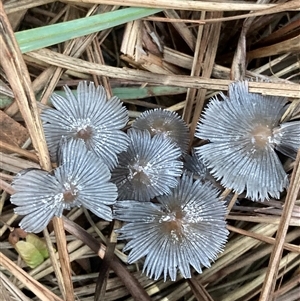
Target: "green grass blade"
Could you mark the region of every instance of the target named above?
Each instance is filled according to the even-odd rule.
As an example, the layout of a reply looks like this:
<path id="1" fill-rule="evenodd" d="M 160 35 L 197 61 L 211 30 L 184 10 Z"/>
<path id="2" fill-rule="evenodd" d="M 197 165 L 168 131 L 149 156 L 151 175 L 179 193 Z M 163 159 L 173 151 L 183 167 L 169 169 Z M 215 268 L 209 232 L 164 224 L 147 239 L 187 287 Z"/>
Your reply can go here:
<path id="1" fill-rule="evenodd" d="M 187 88 L 171 86 L 148 86 L 146 87 L 118 87 L 112 88 L 112 93 L 116 96 L 123 100 L 128 100 L 143 99 L 149 97 L 157 96 L 172 95 L 176 95 L 186 93 Z M 13 102 L 13 98 L 0 94 L 0 109 L 4 109 Z M 64 97 L 66 96 L 65 91 L 60 90 L 59 90 L 53 92 L 60 95 Z M 76 89 L 71 91 L 76 95 L 77 95 Z M 40 99 L 40 95 L 37 95 L 38 100 Z M 50 99 L 48 104 L 51 104 Z"/>
<path id="2" fill-rule="evenodd" d="M 121 99 L 132 100 L 137 99 L 141 99 L 154 96 L 173 95 L 181 94 L 186 93 L 187 89 L 188 88 L 169 86 L 157 86 L 153 87 L 146 87 L 142 88 L 128 87 L 117 87 L 112 89 L 113 94 Z"/>
<path id="3" fill-rule="evenodd" d="M 188 88 L 169 86 L 150 86 L 146 87 L 118 87 L 112 88 L 112 91 L 113 95 L 118 97 L 122 100 L 128 100 L 143 99 L 149 97 L 158 96 L 171 95 L 175 95 L 179 94 L 186 93 L 187 89 Z M 61 96 L 66 97 L 66 93 L 62 90 L 58 90 L 53 92 Z M 77 91 L 76 90 L 72 90 L 72 91 L 75 96 L 77 95 Z M 50 102 L 50 100 L 48 104 L 52 103 Z"/>
<path id="4" fill-rule="evenodd" d="M 15 35 L 22 53 L 24 53 L 43 48 L 63 42 L 89 34 L 110 28 L 141 18 L 154 14 L 161 11 L 161 9 L 141 8 L 125 8 L 114 11 L 100 14 L 75 20 L 60 23 L 27 30 L 15 33 Z"/>

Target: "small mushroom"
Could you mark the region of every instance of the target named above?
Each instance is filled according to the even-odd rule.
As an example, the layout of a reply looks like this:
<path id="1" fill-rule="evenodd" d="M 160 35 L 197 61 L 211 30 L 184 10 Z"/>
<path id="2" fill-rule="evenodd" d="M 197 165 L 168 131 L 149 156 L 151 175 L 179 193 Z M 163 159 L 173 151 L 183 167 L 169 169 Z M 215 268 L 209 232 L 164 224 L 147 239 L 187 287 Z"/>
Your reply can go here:
<path id="1" fill-rule="evenodd" d="M 219 191 L 207 182 L 202 184 L 201 180 L 193 181 L 193 177 L 184 173 L 177 187 L 172 190 L 171 194 L 157 197 L 158 205 L 151 202 L 125 201 L 117 202 L 114 208 L 115 218 L 125 222 L 124 226 L 117 231 L 120 239 L 129 240 L 123 251 L 129 251 L 128 262 L 132 263 L 145 256 L 143 271 L 151 278 L 157 279 L 163 274 L 165 282 L 168 276 L 175 282 L 178 269 L 184 278 L 191 278 L 191 265 L 198 273 L 202 273 L 203 266 L 210 267 L 211 261 L 217 259 L 218 254 L 222 251 L 227 240 L 228 233 L 225 220 L 226 206 L 218 198 Z"/>
<path id="2" fill-rule="evenodd" d="M 152 137 L 156 134 L 161 134 L 165 137 L 171 139 L 182 151 L 185 154 L 187 151 L 189 143 L 189 129 L 187 125 L 183 119 L 175 112 L 167 110 L 159 109 L 155 109 L 151 110 L 148 110 L 144 112 L 133 122 L 132 127 L 136 129 L 143 130 L 148 130 L 151 134 Z"/>
<path id="3" fill-rule="evenodd" d="M 117 198 L 117 189 L 115 185 L 109 182 L 111 175 L 107 166 L 93 153 L 87 150 L 82 140 L 72 140 L 68 141 L 64 140 L 61 144 L 61 149 L 59 157 L 60 166 L 54 170 L 52 174 L 46 171 L 37 169 L 28 171 L 17 175 L 12 184 L 15 192 L 11 197 L 11 202 L 17 206 L 14 210 L 16 214 L 25 216 L 20 223 L 20 227 L 27 232 L 39 232 L 43 230 L 54 216 L 62 216 L 64 209 L 83 206 L 91 211 L 99 217 L 109 221 L 112 220 L 112 212 L 109 206 L 114 204 Z"/>
<path id="4" fill-rule="evenodd" d="M 280 124 L 280 120 L 286 109 L 286 98 L 271 96 L 263 96 L 259 94 L 248 92 L 248 81 L 232 83 L 229 88 L 229 97 L 221 93 L 222 101 L 214 97 L 209 103 L 197 126 L 196 137 L 209 140 L 208 144 L 197 148 L 196 152 L 208 167 L 216 178 L 221 181 L 222 185 L 241 194 L 246 189 L 246 196 L 255 201 L 262 201 L 271 197 L 279 198 L 281 193 L 288 185 L 288 177 L 275 150 L 281 151 L 285 154 L 293 155 L 300 146 L 300 127 L 298 121 Z"/>
<path id="5" fill-rule="evenodd" d="M 179 148 L 173 143 L 169 139 L 165 139 L 163 135 L 158 134 L 152 137 L 148 131 L 143 131 L 131 129 L 127 133 L 130 139 L 128 150 L 118 155 L 119 164 L 112 172 L 112 181 L 118 186 L 119 200 L 131 199 L 141 201 L 147 201 L 156 196 L 170 193 L 170 188 L 175 187 L 178 183 L 177 177 L 182 173 L 183 164 L 180 160 L 181 152 Z"/>
<path id="6" fill-rule="evenodd" d="M 87 83 L 86 80 L 78 83 L 77 93 L 76 97 L 69 88 L 65 85 L 66 98 L 56 94 L 51 95 L 51 100 L 54 108 L 47 108 L 42 112 L 41 117 L 44 123 L 43 125 L 46 139 L 52 161 L 57 161 L 57 152 L 62 135 L 69 140 L 80 139 L 84 141 L 87 149 L 93 152 L 105 162 L 111 170 L 117 164 L 117 154 L 127 149 L 129 140 L 126 134 L 120 130 L 128 123 L 128 114 L 120 99 L 114 96 L 110 99 L 107 99 L 105 91 L 102 86 L 95 87 L 94 82 Z"/>
<path id="7" fill-rule="evenodd" d="M 186 171 L 191 173 L 195 176 L 202 180 L 204 180 L 208 177 L 209 173 L 206 166 L 205 165 L 201 158 L 195 154 L 195 150 L 196 149 L 192 148 L 191 153 L 191 155 L 186 154 L 184 157 L 184 167 Z"/>

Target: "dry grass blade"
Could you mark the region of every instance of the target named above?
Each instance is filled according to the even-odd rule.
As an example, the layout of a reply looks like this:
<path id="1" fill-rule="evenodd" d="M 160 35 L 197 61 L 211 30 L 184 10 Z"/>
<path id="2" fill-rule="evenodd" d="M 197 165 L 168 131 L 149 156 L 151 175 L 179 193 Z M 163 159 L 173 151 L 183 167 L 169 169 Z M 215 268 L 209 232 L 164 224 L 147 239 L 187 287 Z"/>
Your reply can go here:
<path id="1" fill-rule="evenodd" d="M 8 3 L 4 4 L 4 8 L 7 14 L 9 14 L 27 9 L 41 5 L 54 2 L 54 0 L 22 0 L 17 2 L 11 1 Z"/>
<path id="2" fill-rule="evenodd" d="M 16 153 L 31 160 L 35 162 L 39 162 L 38 158 L 35 153 L 31 152 L 21 148 L 17 147 L 14 145 L 7 143 L 3 141 L 0 141 L 0 148 L 3 148 L 7 150 L 8 151 Z"/>
<path id="3" fill-rule="evenodd" d="M 41 122 L 38 112 L 35 96 L 32 89 L 30 77 L 25 64 L 8 19 L 1 2 L 0 7 L 1 26 L 0 47 L 0 54 L 2 58 L 2 64 L 15 96 L 18 106 L 27 126 L 33 145 L 37 152 L 40 164 L 42 168 L 48 171 L 52 169 L 47 147 L 45 140 Z M 65 243 L 65 236 L 61 221 L 55 217 L 54 222 L 56 233 L 60 239 L 57 241 L 64 281 L 60 281 L 65 287 L 64 291 L 68 292 L 67 300 L 73 300 L 73 285 L 71 279 L 71 273 L 68 254 Z M 61 279 L 59 270 L 57 268 L 56 273 Z M 53 261 L 57 261 L 54 256 Z M 51 245 L 47 247 L 50 249 Z"/>
<path id="4" fill-rule="evenodd" d="M 280 223 L 281 219 L 280 217 L 264 215 L 255 216 L 245 215 L 239 215 L 229 214 L 226 219 L 240 221 L 245 221 L 253 223 L 265 223 L 270 224 L 277 225 Z M 290 218 L 289 223 L 290 226 L 299 226 L 299 219 L 297 218 Z"/>
<path id="5" fill-rule="evenodd" d="M 192 278 L 188 280 L 188 282 L 191 288 L 194 293 L 195 297 L 197 301 L 214 301 L 213 299 L 205 289 L 196 279 Z"/>
<path id="6" fill-rule="evenodd" d="M 270 261 L 266 275 L 260 298 L 260 301 L 267 301 L 271 295 L 273 295 L 275 289 L 276 279 L 278 272 L 279 265 L 282 254 L 287 231 L 289 226 L 289 222 L 291 218 L 293 208 L 298 195 L 300 190 L 300 151 L 299 149 L 297 156 L 294 169 L 292 174 L 291 183 L 287 194 L 286 201 L 281 218 L 276 236 L 276 240 L 273 251 L 271 255 Z"/>
<path id="7" fill-rule="evenodd" d="M 1 169 L 9 172 L 16 173 L 20 172 L 22 169 L 35 168 L 39 168 L 39 165 L 30 161 L 19 158 L 12 155 L 7 154 L 3 153 L 0 152 L 0 167 Z"/>
<path id="8" fill-rule="evenodd" d="M 0 285 L 1 291 L 3 294 L 4 296 L 5 292 L 5 291 L 9 292 L 9 295 L 7 299 L 4 298 L 4 301 L 10 301 L 12 297 L 13 299 L 19 301 L 30 301 L 30 300 L 18 287 L 1 272 L 0 273 Z"/>
<path id="9" fill-rule="evenodd" d="M 270 244 L 274 245 L 276 240 L 275 239 L 271 237 L 267 237 L 264 235 L 262 235 L 250 232 L 245 230 L 239 229 L 235 227 L 228 225 L 227 226 L 228 230 L 237 233 L 263 241 Z M 284 243 L 284 244 L 283 248 L 292 252 L 300 253 L 300 248 L 299 246 L 287 243 Z"/>
<path id="10" fill-rule="evenodd" d="M 193 61 L 197 64 L 196 70 L 199 69 L 199 74 L 194 74 L 198 76 L 201 74 L 201 77 L 210 78 L 212 74 L 213 68 L 218 47 L 221 30 L 221 23 L 217 23 L 204 26 L 203 33 L 201 39 L 197 38 L 197 43 L 200 44 L 199 49 L 199 53 L 197 57 L 194 58 L 197 60 Z M 203 109 L 207 91 L 206 89 L 202 89 L 198 91 L 195 100 L 195 107 L 193 113 L 193 117 L 191 121 L 190 127 L 191 137 L 194 137 L 196 127 Z M 224 14 L 221 12 L 215 12 L 208 14 L 210 18 L 220 17 Z M 201 32 L 200 28 L 198 32 Z"/>
<path id="11" fill-rule="evenodd" d="M 182 75 L 168 75 L 154 74 L 149 72 L 119 68 L 92 63 L 79 59 L 69 57 L 47 49 L 42 49 L 40 50 L 28 53 L 27 55 L 55 66 L 60 66 L 67 69 L 88 74 L 94 74 L 113 78 L 136 81 L 143 81 L 147 83 L 170 85 L 181 87 L 198 88 L 202 88 L 223 91 L 227 91 L 229 84 L 233 82 L 229 80 L 209 79 L 198 77 L 194 77 Z M 291 84 L 278 84 L 258 82 L 249 82 L 249 91 L 253 93 L 261 93 L 265 95 L 271 95 L 291 97 L 298 97 L 299 93 L 299 86 Z"/>
<path id="12" fill-rule="evenodd" d="M 55 71 L 53 71 L 50 67 L 43 72 L 50 73 L 50 77 L 47 77 L 47 82 L 44 82 L 44 86 L 46 86 L 42 94 L 41 99 L 41 103 L 46 104 L 50 96 L 53 92 L 56 86 L 59 79 L 62 75 L 64 71 L 63 69 L 58 67 Z M 87 37 L 80 38 L 72 40 L 68 42 L 63 53 L 66 55 L 71 55 L 71 54 L 76 57 L 78 57 L 82 53 L 85 48 L 81 47 L 82 44 L 88 45 L 95 38 L 95 34 L 92 34 Z M 90 15 L 98 12 L 98 6 L 94 7 L 89 11 L 87 15 Z"/>
<path id="13" fill-rule="evenodd" d="M 35 149 L 37 150 L 41 166 L 46 170 L 50 170 L 51 166 L 48 154 L 48 150 L 43 136 L 43 132 L 41 122 L 39 118 L 35 97 L 31 88 L 31 81 L 25 64 L 19 49 L 9 22 L 3 8 L 2 3 L 0 6 L 1 28 L 0 53 L 2 60 L 1 62 L 10 83 L 22 115 L 27 125 L 27 128 L 30 134 Z"/>
<path id="14" fill-rule="evenodd" d="M 1 253 L 0 254 L 0 259 L 1 265 L 2 265 L 9 271 L 20 281 L 24 284 L 38 297 L 42 300 L 49 301 L 62 301 L 62 299 L 57 296 L 46 288 L 41 284 L 30 276 L 23 270 Z"/>
<path id="15" fill-rule="evenodd" d="M 234 3 L 230 1 L 229 2 L 221 1 L 223 2 L 205 1 L 185 1 L 175 0 L 171 1 L 165 0 L 151 0 L 150 2 L 146 0 L 134 0 L 126 1 L 122 0 L 118 1 L 114 0 L 113 1 L 107 0 L 82 0 L 82 2 L 86 3 L 101 4 L 99 3 L 105 4 L 124 5 L 128 6 L 143 7 L 159 8 L 170 9 L 191 10 L 218 11 L 233 11 L 254 10 L 258 10 L 271 8 L 277 5 L 271 4 L 259 4 L 251 3 L 253 4 L 243 3 Z M 78 2 L 75 0 L 67 0 L 67 2 Z"/>
<path id="16" fill-rule="evenodd" d="M 118 259 L 114 258 L 114 260 L 111 260 L 110 265 L 111 267 L 124 283 L 136 301 L 149 301 L 150 299 L 144 290 L 134 277 L 133 278 L 123 265 L 121 265 Z M 103 245 L 98 243 L 94 238 L 83 229 L 77 225 L 71 222 L 68 219 L 64 218 L 64 226 L 66 230 L 74 235 L 87 244 L 100 258 L 105 259 L 105 253 L 106 249 Z"/>
<path id="17" fill-rule="evenodd" d="M 5 181 L 2 179 L 0 179 L 0 189 L 10 194 L 13 194 L 14 192 L 14 191 L 10 184 L 9 184 Z"/>
<path id="18" fill-rule="evenodd" d="M 59 257 L 59 261 L 61 268 L 63 279 L 59 280 L 61 282 L 62 292 L 64 294 L 65 300 L 70 301 L 76 300 L 75 299 L 73 284 L 71 277 L 71 270 L 69 254 L 67 248 L 66 238 L 63 226 L 63 222 L 61 218 L 55 217 L 54 216 L 53 221 L 54 228 L 58 249 Z M 57 266 L 55 270 L 58 270 L 59 267 L 56 260 L 52 264 Z M 51 255 L 54 255 L 53 251 Z M 51 258 L 57 258 L 52 256 Z M 45 236 L 45 229 L 44 234 Z"/>
<path id="19" fill-rule="evenodd" d="M 192 32 L 186 24 L 177 22 L 183 21 L 181 19 L 175 10 L 165 10 L 164 13 L 167 18 L 167 19 L 164 20 L 170 20 L 170 22 L 174 22 L 173 25 L 176 29 L 180 35 L 185 41 L 190 48 L 191 50 L 195 50 L 196 40 Z M 199 20 L 200 23 L 201 25 L 201 20 Z M 187 20 L 184 21 L 187 22 Z"/>
<path id="20" fill-rule="evenodd" d="M 266 57 L 281 54 L 288 52 L 287 51 L 296 53 L 299 52 L 299 47 L 300 35 L 297 36 L 273 45 L 261 48 L 248 52 L 249 61 L 255 58 L 257 58 Z"/>
<path id="21" fill-rule="evenodd" d="M 290 2 L 279 5 L 273 8 L 260 10 L 245 14 L 242 14 L 234 16 L 215 18 L 208 19 L 202 20 L 176 19 L 151 16 L 143 19 L 163 22 L 188 23 L 202 25 L 219 22 L 223 22 L 248 18 L 266 15 L 268 14 L 279 13 L 289 9 L 294 10 L 298 9 L 297 2 L 295 2 L 296 0 L 294 1 L 290 1 Z M 297 24 L 299 23 L 296 19 L 295 23 Z"/>
<path id="22" fill-rule="evenodd" d="M 199 76 L 201 71 L 201 67 L 203 56 L 205 52 L 203 48 L 201 53 L 200 51 L 201 41 L 204 28 L 201 26 L 199 26 L 198 31 L 195 49 L 194 57 L 191 70 L 191 76 Z M 196 89 L 189 89 L 188 88 L 186 101 L 183 113 L 183 117 L 186 122 L 189 123 L 191 118 L 192 110 L 193 112 L 194 101 L 196 94 Z M 200 20 L 204 18 L 205 16 L 205 12 L 201 12 Z M 191 135 L 192 137 L 195 135 Z"/>
<path id="23" fill-rule="evenodd" d="M 266 271 L 266 269 L 261 269 L 260 271 L 260 275 L 255 278 L 251 281 L 249 281 L 242 285 L 241 289 L 229 294 L 225 295 L 222 299 L 222 300 L 227 301 L 232 301 L 239 300 L 242 298 L 246 301 L 251 300 L 252 294 L 254 295 L 258 293 L 260 290 L 261 285 L 264 280 L 267 276 Z M 290 264 L 295 260 L 297 255 L 296 255 L 292 253 L 289 255 L 284 256 L 280 261 L 280 265 L 279 268 L 280 270 L 284 270 L 286 266 Z M 265 300 L 270 300 L 270 294 L 267 299 Z M 245 295 L 249 295 L 246 297 L 245 299 Z M 250 293 L 254 291 L 254 293 Z"/>

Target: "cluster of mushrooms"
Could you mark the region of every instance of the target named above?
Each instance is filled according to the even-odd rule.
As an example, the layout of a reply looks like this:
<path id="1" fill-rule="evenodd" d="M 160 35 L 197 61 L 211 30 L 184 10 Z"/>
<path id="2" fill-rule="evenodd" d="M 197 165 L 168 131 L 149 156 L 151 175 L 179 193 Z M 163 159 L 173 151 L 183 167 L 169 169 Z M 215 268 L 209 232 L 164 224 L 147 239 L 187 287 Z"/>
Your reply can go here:
<path id="1" fill-rule="evenodd" d="M 211 99 L 199 122 L 195 136 L 208 142 L 195 148 L 188 155 L 189 128 L 177 113 L 160 109 L 145 111 L 135 120 L 127 131 L 123 130 L 129 121 L 128 112 L 117 97 L 107 98 L 103 87 L 82 80 L 78 86 L 76 95 L 65 86 L 66 97 L 52 94 L 51 100 L 53 107 L 45 109 L 41 115 L 46 139 L 51 159 L 58 166 L 50 173 L 41 169 L 26 170 L 18 174 L 12 183 L 16 193 L 11 196 L 11 202 L 16 205 L 15 213 L 24 216 L 19 226 L 26 231 L 38 233 L 43 230 L 54 216 L 62 216 L 64 210 L 83 206 L 100 218 L 109 221 L 116 219 L 125 223 L 118 231 L 119 239 L 127 242 L 124 251 L 129 251 L 128 262 L 132 263 L 145 256 L 143 271 L 150 277 L 156 279 L 161 276 L 175 280 L 178 270 L 184 278 L 191 278 L 191 266 L 200 274 L 203 267 L 208 267 L 223 249 L 228 237 L 225 218 L 226 212 L 226 203 L 220 199 L 220 191 L 207 176 L 209 172 L 221 185 L 238 193 L 246 192 L 246 197 L 258 202 L 280 197 L 280 193 L 288 186 L 288 177 L 276 151 L 294 159 L 300 144 L 300 121 L 280 122 L 288 106 L 284 98 L 248 93 L 248 81 L 232 83 L 228 96 L 221 94 Z"/>

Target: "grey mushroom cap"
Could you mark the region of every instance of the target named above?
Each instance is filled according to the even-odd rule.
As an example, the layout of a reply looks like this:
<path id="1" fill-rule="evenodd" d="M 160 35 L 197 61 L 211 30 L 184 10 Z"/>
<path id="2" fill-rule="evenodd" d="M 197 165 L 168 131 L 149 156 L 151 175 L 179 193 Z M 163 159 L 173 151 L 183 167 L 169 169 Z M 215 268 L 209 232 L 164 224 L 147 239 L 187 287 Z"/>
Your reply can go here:
<path id="1" fill-rule="evenodd" d="M 128 262 L 133 263 L 146 255 L 143 271 L 151 278 L 157 279 L 163 274 L 165 282 L 169 275 L 172 281 L 176 280 L 178 270 L 184 278 L 191 278 L 191 265 L 200 274 L 203 266 L 209 267 L 211 262 L 217 258 L 218 254 L 222 251 L 227 240 L 228 233 L 225 220 L 226 206 L 218 198 L 218 190 L 208 183 L 203 183 L 199 180 L 193 182 L 193 177 L 183 174 L 178 186 L 172 190 L 171 194 L 164 196 L 157 197 L 158 205 L 150 202 L 124 201 L 117 202 L 113 209 L 116 219 L 127 222 L 121 229 L 117 230 L 120 239 L 129 240 L 123 251 L 129 251 Z"/>
<path id="2" fill-rule="evenodd" d="M 275 146 L 276 150 L 293 159 L 297 158 L 296 157 L 297 152 L 300 147 L 300 121 L 289 121 L 291 122 L 286 122 L 281 124 L 277 127 L 274 130 L 274 138 Z"/>
<path id="3" fill-rule="evenodd" d="M 163 135 L 155 135 L 153 138 L 148 131 L 144 131 L 129 129 L 128 134 L 130 141 L 127 151 L 121 153 L 118 157 L 119 164 L 112 172 L 112 181 L 118 186 L 119 200 L 129 199 L 141 201 L 147 201 L 156 196 L 170 193 L 170 189 L 179 184 L 177 179 L 182 173 L 183 164 L 180 160 L 181 152 L 179 148 L 168 139 L 164 139 Z"/>
<path id="4" fill-rule="evenodd" d="M 132 127 L 139 130 L 148 130 L 151 134 L 152 137 L 156 134 L 161 134 L 165 137 L 170 139 L 181 149 L 183 153 L 186 153 L 188 148 L 189 142 L 189 129 L 187 125 L 183 119 L 175 112 L 163 109 L 157 108 L 159 109 L 148 110 L 144 112 L 133 122 Z"/>
<path id="5" fill-rule="evenodd" d="M 201 179 L 203 179 L 203 180 L 208 176 L 208 172 L 207 168 L 201 158 L 195 154 L 195 150 L 196 149 L 192 148 L 191 153 L 191 155 L 186 154 L 184 157 L 184 167 L 188 173 L 189 172 L 192 173 Z"/>
<path id="6" fill-rule="evenodd" d="M 129 140 L 126 134 L 121 129 L 128 123 L 128 114 L 120 99 L 114 96 L 110 99 L 107 99 L 105 91 L 102 86 L 95 87 L 93 82 L 88 83 L 83 81 L 78 84 L 76 97 L 69 88 L 65 85 L 66 98 L 56 94 L 51 95 L 51 100 L 54 108 L 49 108 L 44 110 L 41 115 L 46 139 L 52 161 L 56 161 L 58 148 L 62 136 L 66 137 L 68 140 L 81 139 L 85 142 L 86 148 L 93 152 L 99 157 L 112 169 L 117 164 L 117 154 L 127 149 Z"/>
<path id="7" fill-rule="evenodd" d="M 20 223 L 20 227 L 27 232 L 39 232 L 43 230 L 54 216 L 62 216 L 64 208 L 69 210 L 70 208 L 84 206 L 99 217 L 109 221 L 112 220 L 112 211 L 109 206 L 115 204 L 117 197 L 117 188 L 114 184 L 109 182 L 111 175 L 109 169 L 102 161 L 86 148 L 83 141 L 79 140 L 66 141 L 61 144 L 60 161 L 61 165 L 53 171 L 53 174 L 42 170 L 31 170 L 16 176 L 12 184 L 16 192 L 11 197 L 11 202 L 17 206 L 14 210 L 16 214 L 25 216 Z"/>
<path id="8" fill-rule="evenodd" d="M 199 138 L 209 140 L 209 143 L 196 149 L 196 152 L 208 167 L 216 178 L 221 181 L 222 185 L 235 191 L 241 193 L 246 189 L 246 197 L 256 201 L 262 201 L 271 197 L 279 198 L 281 191 L 288 186 L 288 179 L 286 174 L 275 150 L 275 148 L 279 149 L 289 143 L 288 138 L 279 140 L 274 133 L 279 125 L 282 116 L 286 109 L 287 100 L 281 97 L 269 96 L 264 96 L 257 94 L 248 92 L 248 84 L 246 81 L 231 84 L 229 90 L 229 97 L 221 94 L 222 101 L 214 97 L 208 105 L 198 124 L 195 136 Z M 291 146 L 296 145 L 292 143 Z"/>

